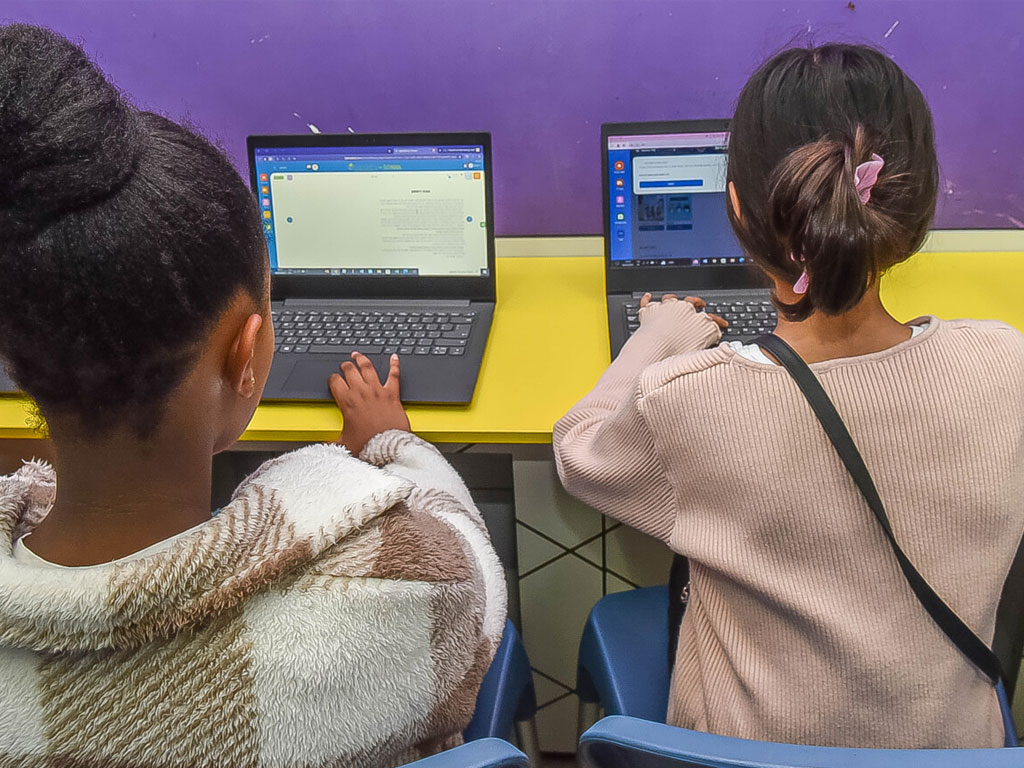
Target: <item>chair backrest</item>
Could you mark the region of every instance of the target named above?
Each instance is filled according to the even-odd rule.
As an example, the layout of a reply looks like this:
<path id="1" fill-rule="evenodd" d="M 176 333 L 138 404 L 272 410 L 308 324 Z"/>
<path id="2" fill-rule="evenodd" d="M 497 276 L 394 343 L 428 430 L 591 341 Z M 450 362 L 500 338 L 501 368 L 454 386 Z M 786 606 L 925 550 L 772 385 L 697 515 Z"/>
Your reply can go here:
<path id="1" fill-rule="evenodd" d="M 668 703 L 671 672 L 668 662 L 669 626 L 669 589 L 665 586 L 638 589 L 606 595 L 597 602 L 591 611 L 581 639 L 578 661 L 577 688 L 582 701 L 599 702 L 606 714 L 625 715 L 664 722 Z"/>
<path id="2" fill-rule="evenodd" d="M 537 708 L 531 666 L 520 636 L 511 620 L 507 620 L 503 638 L 479 691 L 473 716 L 463 735 L 467 742 L 488 737 L 507 737 L 512 733 L 515 722 L 533 718 Z"/>
<path id="3" fill-rule="evenodd" d="M 445 752 L 408 764 L 403 768 L 529 768 L 530 763 L 526 755 L 507 742 L 496 738 L 488 738 L 471 742 Z"/>
<path id="4" fill-rule="evenodd" d="M 1024 768 L 1024 748 L 1007 748 L 964 750 L 901 750 L 818 747 L 761 742 L 702 733 L 622 716 L 613 716 L 601 720 L 581 737 L 578 755 L 582 765 L 588 768 L 970 768 Z"/>

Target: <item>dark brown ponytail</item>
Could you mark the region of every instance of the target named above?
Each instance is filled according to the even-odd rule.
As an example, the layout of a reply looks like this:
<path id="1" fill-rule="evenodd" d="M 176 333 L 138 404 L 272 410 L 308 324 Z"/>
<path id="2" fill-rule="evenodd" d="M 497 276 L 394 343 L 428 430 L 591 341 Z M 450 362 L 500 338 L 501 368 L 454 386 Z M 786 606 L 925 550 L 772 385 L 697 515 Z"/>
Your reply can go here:
<path id="1" fill-rule="evenodd" d="M 805 269 L 809 277 L 809 289 L 795 305 L 776 305 L 787 318 L 800 321 L 816 311 L 831 315 L 841 314 L 856 305 L 883 271 L 910 256 L 922 243 L 934 213 L 938 175 L 930 112 L 915 84 L 888 58 L 869 47 L 832 45 L 814 49 L 784 51 L 761 67 L 741 93 L 732 126 L 728 177 L 737 189 L 743 216 L 730 215 L 736 234 L 749 256 L 771 274 L 794 283 Z M 868 203 L 862 203 L 855 184 L 855 169 L 877 152 L 885 161 Z"/>
<path id="2" fill-rule="evenodd" d="M 770 175 L 768 207 L 772 229 L 794 257 L 793 267 L 798 273 L 805 269 L 809 277 L 809 291 L 788 313 L 794 319 L 802 319 L 815 310 L 834 315 L 848 310 L 859 302 L 869 285 L 877 278 L 886 254 L 894 253 L 905 235 L 900 225 L 870 202 L 862 203 L 854 181 L 856 166 L 870 158 L 872 151 L 864 129 L 859 126 L 851 143 L 825 138 L 797 148 L 779 163 Z M 884 168 L 875 187 L 881 190 L 885 180 Z"/>

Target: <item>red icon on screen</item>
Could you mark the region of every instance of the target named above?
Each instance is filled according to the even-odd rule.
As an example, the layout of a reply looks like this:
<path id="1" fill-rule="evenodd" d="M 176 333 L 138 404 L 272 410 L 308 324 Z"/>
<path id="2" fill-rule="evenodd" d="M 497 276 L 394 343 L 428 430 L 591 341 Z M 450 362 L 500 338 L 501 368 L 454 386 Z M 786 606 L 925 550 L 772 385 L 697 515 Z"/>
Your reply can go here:
<path id="1" fill-rule="evenodd" d="M 268 174 L 264 173 L 263 173 L 261 174 L 260 175 L 260 182 L 264 182 L 268 181 Z"/>
<path id="2" fill-rule="evenodd" d="M 617 171 L 623 171 L 625 166 L 623 161 L 616 161 L 614 164 L 614 169 Z"/>

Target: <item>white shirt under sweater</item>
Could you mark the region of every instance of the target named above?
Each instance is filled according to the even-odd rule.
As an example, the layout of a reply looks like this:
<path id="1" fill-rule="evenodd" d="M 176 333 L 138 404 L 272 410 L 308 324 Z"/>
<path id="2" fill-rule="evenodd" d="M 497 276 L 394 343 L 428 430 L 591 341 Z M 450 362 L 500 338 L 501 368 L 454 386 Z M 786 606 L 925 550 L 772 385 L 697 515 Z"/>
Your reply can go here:
<path id="1" fill-rule="evenodd" d="M 744 344 L 743 342 L 734 341 L 725 343 L 730 347 L 740 356 L 752 362 L 775 366 L 778 364 L 765 355 L 759 346 L 755 344 Z M 917 336 L 929 327 L 929 323 L 926 322 L 922 324 L 910 326 L 913 338 Z"/>

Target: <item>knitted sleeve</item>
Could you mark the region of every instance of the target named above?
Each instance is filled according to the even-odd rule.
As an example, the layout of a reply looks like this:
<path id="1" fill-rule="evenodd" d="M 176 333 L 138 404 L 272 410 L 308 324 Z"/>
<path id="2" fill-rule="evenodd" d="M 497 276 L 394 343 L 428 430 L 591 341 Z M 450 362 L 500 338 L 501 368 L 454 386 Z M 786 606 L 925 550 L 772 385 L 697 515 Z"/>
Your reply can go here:
<path id="1" fill-rule="evenodd" d="M 712 320 L 688 303 L 680 301 L 653 305 L 641 311 L 641 327 L 626 344 L 618 357 L 600 379 L 594 389 L 575 405 L 554 427 L 553 436 L 556 464 L 564 486 L 572 494 L 598 510 L 646 533 L 667 540 L 671 533 L 674 516 L 672 489 L 654 445 L 654 440 L 640 409 L 639 376 L 645 367 L 677 354 L 703 349 L 720 338 L 720 331 Z"/>

